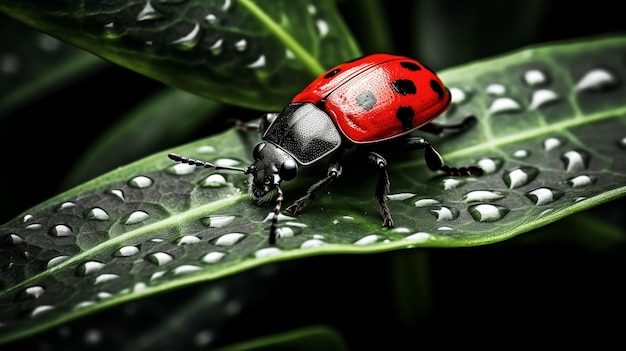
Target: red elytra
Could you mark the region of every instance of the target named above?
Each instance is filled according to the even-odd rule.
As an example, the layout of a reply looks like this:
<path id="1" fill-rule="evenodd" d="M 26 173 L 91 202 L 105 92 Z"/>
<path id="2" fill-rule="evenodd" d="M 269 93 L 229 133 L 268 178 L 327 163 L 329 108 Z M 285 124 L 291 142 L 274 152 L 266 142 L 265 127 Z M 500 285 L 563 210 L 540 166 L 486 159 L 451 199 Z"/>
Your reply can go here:
<path id="1" fill-rule="evenodd" d="M 451 105 L 451 94 L 436 74 L 419 62 L 406 57 L 388 54 L 373 54 L 337 66 L 319 77 L 293 98 L 292 102 L 313 103 L 323 109 L 333 120 L 344 136 L 355 144 L 362 144 L 379 142 L 408 134 L 438 117 Z"/>

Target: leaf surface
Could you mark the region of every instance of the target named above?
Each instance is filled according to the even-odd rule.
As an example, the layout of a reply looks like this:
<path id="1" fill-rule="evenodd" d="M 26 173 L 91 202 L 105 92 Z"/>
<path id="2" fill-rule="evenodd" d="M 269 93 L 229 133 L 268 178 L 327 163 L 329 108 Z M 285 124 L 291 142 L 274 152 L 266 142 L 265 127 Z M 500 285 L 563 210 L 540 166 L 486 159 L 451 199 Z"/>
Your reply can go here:
<path id="1" fill-rule="evenodd" d="M 623 59 L 626 53 L 626 36 L 616 36 L 536 47 L 441 72 L 441 76 L 453 93 L 454 105 L 437 123 L 456 123 L 469 114 L 478 116 L 479 124 L 463 133 L 429 138 L 451 166 L 479 164 L 487 173 L 481 177 L 457 178 L 438 175 L 427 170 L 421 153 L 389 155 L 391 186 L 388 202 L 397 227 L 390 230 L 381 228 L 377 204 L 372 195 L 376 180 L 370 168 L 352 156 L 345 159 L 343 176 L 316 202 L 295 217 L 281 217 L 279 241 L 275 247 L 267 243 L 268 216 L 274 204 L 256 205 L 247 195 L 245 175 L 195 168 L 169 161 L 164 151 L 106 174 L 36 206 L 0 227 L 0 340 L 5 342 L 113 305 L 198 282 L 215 279 L 275 261 L 335 253 L 370 253 L 413 247 L 460 247 L 498 242 L 626 194 L 626 70 Z M 230 131 L 171 150 L 211 162 L 246 166 L 258 137 Z M 286 202 L 295 200 L 326 172 L 322 163 L 304 171 L 296 180 L 284 185 Z"/>

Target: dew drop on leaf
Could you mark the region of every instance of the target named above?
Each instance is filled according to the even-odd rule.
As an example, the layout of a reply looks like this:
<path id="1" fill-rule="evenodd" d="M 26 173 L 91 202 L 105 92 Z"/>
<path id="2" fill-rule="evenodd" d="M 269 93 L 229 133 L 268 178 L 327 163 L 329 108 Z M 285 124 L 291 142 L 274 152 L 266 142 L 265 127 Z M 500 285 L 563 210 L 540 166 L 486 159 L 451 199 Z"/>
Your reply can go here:
<path id="1" fill-rule="evenodd" d="M 476 221 L 483 222 L 492 222 L 497 221 L 503 218 L 510 210 L 502 205 L 484 204 L 476 205 L 470 206 L 468 210 L 471 215 Z"/>
<path id="2" fill-rule="evenodd" d="M 523 167 L 516 168 L 506 171 L 503 175 L 503 180 L 506 185 L 511 189 L 517 188 L 528 184 L 536 178 L 540 171 L 537 168 L 528 166 L 521 166 Z"/>
<path id="3" fill-rule="evenodd" d="M 84 216 L 87 219 L 92 220 L 96 220 L 105 221 L 110 219 L 110 218 L 107 212 L 101 208 L 97 207 L 95 207 L 85 211 Z"/>
<path id="4" fill-rule="evenodd" d="M 561 198 L 564 194 L 564 192 L 558 189 L 554 189 L 544 187 L 538 188 L 533 190 L 526 193 L 526 196 L 536 205 L 543 205 L 557 200 Z"/>
<path id="5" fill-rule="evenodd" d="M 117 250 L 113 253 L 113 256 L 118 257 L 127 257 L 135 255 L 140 251 L 138 247 L 134 246 L 124 246 Z"/>
<path id="6" fill-rule="evenodd" d="M 590 160 L 590 156 L 588 152 L 581 150 L 572 150 L 564 153 L 561 157 L 561 159 L 567 172 L 573 172 L 585 170 L 587 169 Z"/>
<path id="7" fill-rule="evenodd" d="M 221 260 L 226 256 L 226 253 L 222 252 L 215 251 L 205 254 L 201 259 L 202 262 L 212 264 L 216 263 Z"/>
<path id="8" fill-rule="evenodd" d="M 158 266 L 161 266 L 166 264 L 174 260 L 173 256 L 167 253 L 163 252 L 155 252 L 147 255 L 145 258 L 147 261 Z"/>
<path id="9" fill-rule="evenodd" d="M 579 175 L 581 176 L 578 176 L 567 179 L 567 184 L 573 188 L 586 186 L 594 184 L 597 180 L 597 178 L 592 176 L 583 175 Z"/>
<path id="10" fill-rule="evenodd" d="M 102 270 L 106 265 L 105 263 L 97 261 L 85 261 L 78 265 L 75 271 L 75 275 L 78 276 L 84 276 L 93 274 L 98 272 Z"/>
<path id="11" fill-rule="evenodd" d="M 48 230 L 48 234 L 55 237 L 60 237 L 71 236 L 75 234 L 72 232 L 72 228 L 64 224 L 58 224 Z"/>
<path id="12" fill-rule="evenodd" d="M 139 210 L 133 212 L 127 216 L 123 219 L 123 223 L 127 225 L 130 225 L 139 223 L 149 218 L 149 214 L 148 213 L 144 211 Z"/>
<path id="13" fill-rule="evenodd" d="M 229 233 L 224 235 L 223 235 L 218 238 L 215 241 L 215 245 L 224 246 L 230 246 L 234 245 L 244 238 L 247 235 L 240 233 Z"/>
<path id="14" fill-rule="evenodd" d="M 153 181 L 151 178 L 144 176 L 136 176 L 129 180 L 128 185 L 135 188 L 144 189 L 142 188 L 147 188 L 153 185 Z"/>
<path id="15" fill-rule="evenodd" d="M 497 191 L 485 190 L 478 190 L 472 191 L 467 193 L 463 195 L 463 202 L 469 203 L 472 202 L 485 202 L 498 200 L 506 196 L 501 192 Z"/>

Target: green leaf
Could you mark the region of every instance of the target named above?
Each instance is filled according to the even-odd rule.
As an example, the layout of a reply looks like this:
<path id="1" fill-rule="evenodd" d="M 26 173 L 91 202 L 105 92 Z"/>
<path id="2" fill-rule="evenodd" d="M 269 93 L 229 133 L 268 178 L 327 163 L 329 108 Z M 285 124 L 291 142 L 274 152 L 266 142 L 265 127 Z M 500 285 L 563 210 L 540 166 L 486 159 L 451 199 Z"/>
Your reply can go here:
<path id="1" fill-rule="evenodd" d="M 360 55 L 360 51 L 340 17 L 332 0 L 321 0 L 310 2 L 288 1 L 219 0 L 161 1 L 116 0 L 103 2 L 96 0 L 59 2 L 28 0 L 1 0 L 0 10 L 36 28 L 118 64 L 175 87 L 212 99 L 235 105 L 267 110 L 279 109 L 306 84 L 329 67 Z"/>
<path id="2" fill-rule="evenodd" d="M 428 171 L 420 154 L 390 156 L 391 191 L 389 205 L 397 227 L 390 230 L 381 228 L 378 205 L 372 196 L 376 180 L 365 164 L 349 156 L 344 164 L 344 174 L 318 201 L 293 218 L 281 218 L 279 243 L 271 247 L 267 241 L 268 222 L 262 220 L 273 210 L 273 204 L 257 205 L 246 195 L 246 177 L 238 173 L 218 172 L 170 162 L 162 152 L 123 167 L 38 205 L 0 227 L 0 271 L 0 341 L 5 342 L 117 304 L 187 285 L 230 275 L 271 262 L 309 256 L 342 253 L 370 253 L 413 247 L 457 247 L 495 243 L 626 194 L 626 67 L 622 64 L 626 49 L 626 36 L 617 36 L 535 47 L 440 73 L 454 95 L 454 106 L 437 122 L 454 123 L 471 114 L 478 116 L 479 124 L 465 133 L 429 138 L 451 166 L 479 164 L 487 173 L 480 177 L 458 178 L 440 176 Z M 247 165 L 258 137 L 230 131 L 180 147 L 172 151 L 212 162 Z M 297 180 L 284 185 L 286 201 L 293 201 L 326 172 L 322 164 L 304 170 Z"/>

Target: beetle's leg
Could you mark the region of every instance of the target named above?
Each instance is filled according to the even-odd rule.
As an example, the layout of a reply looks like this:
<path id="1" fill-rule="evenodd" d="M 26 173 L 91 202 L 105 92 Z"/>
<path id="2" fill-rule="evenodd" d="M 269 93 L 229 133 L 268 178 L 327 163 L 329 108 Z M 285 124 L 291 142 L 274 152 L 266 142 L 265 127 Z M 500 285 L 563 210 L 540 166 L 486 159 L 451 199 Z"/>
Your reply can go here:
<path id="1" fill-rule="evenodd" d="M 260 119 L 256 122 L 245 122 L 238 119 L 234 120 L 234 124 L 236 129 L 242 131 L 256 131 L 262 136 L 266 130 L 278 115 L 278 113 L 267 113 L 262 115 Z"/>
<path id="2" fill-rule="evenodd" d="M 445 165 L 444 160 L 438 152 L 429 142 L 422 138 L 418 137 L 406 138 L 404 142 L 404 148 L 408 151 L 412 150 L 425 149 L 425 158 L 427 166 L 433 171 L 443 171 L 446 175 L 461 176 L 482 175 L 483 171 L 480 167 L 476 166 L 452 167 Z"/>
<path id="3" fill-rule="evenodd" d="M 269 245 L 273 245 L 276 243 L 277 233 L 276 233 L 278 221 L 279 216 L 284 198 L 282 189 L 277 185 L 276 186 L 277 191 L 278 197 L 277 195 L 276 204 L 273 213 L 269 235 Z"/>
<path id="4" fill-rule="evenodd" d="M 433 134 L 439 135 L 445 132 L 453 132 L 455 133 L 464 131 L 474 126 L 477 122 L 477 118 L 472 115 L 465 117 L 460 123 L 449 125 L 444 125 L 431 122 L 421 127 L 419 130 Z"/>
<path id="5" fill-rule="evenodd" d="M 369 163 L 377 167 L 379 171 L 379 175 L 375 191 L 375 196 L 380 206 L 383 221 L 382 226 L 389 227 L 393 227 L 394 225 L 386 200 L 386 196 L 389 191 L 390 183 L 387 168 L 387 162 L 380 154 L 373 152 L 369 152 L 367 158 Z"/>
<path id="6" fill-rule="evenodd" d="M 301 210 L 309 204 L 314 201 L 317 196 L 321 193 L 323 189 L 340 176 L 342 172 L 342 167 L 339 162 L 331 162 L 327 172 L 327 176 L 319 181 L 315 183 L 309 188 L 307 192 L 304 196 L 297 200 L 284 211 L 290 214 L 295 214 Z"/>

